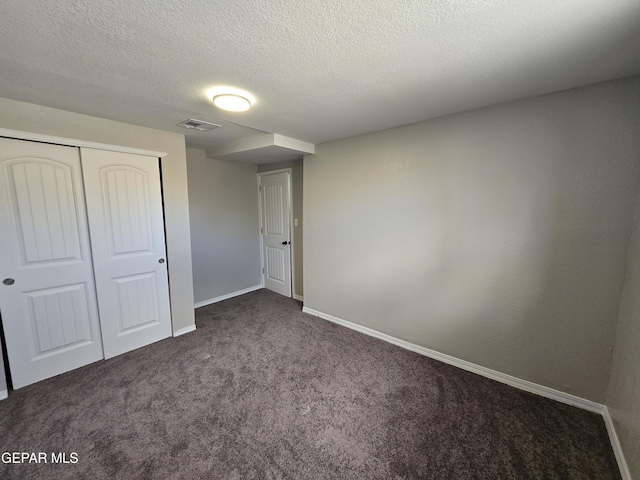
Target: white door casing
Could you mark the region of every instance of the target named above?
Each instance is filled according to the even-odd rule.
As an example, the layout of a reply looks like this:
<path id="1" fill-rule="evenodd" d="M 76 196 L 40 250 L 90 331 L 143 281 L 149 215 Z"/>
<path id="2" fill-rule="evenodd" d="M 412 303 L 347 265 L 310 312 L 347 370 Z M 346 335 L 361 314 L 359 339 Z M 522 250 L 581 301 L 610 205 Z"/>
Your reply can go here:
<path id="1" fill-rule="evenodd" d="M 77 148 L 0 138 L 0 280 L 0 305 L 14 389 L 19 388 L 101 359 L 103 354 L 96 299 L 79 156 Z"/>
<path id="2" fill-rule="evenodd" d="M 291 298 L 291 239 L 290 216 L 290 174 L 285 172 L 270 174 L 260 175 L 261 205 L 261 222 L 264 269 L 263 275 L 265 288 Z"/>
<path id="3" fill-rule="evenodd" d="M 92 247 L 95 276 L 105 358 L 109 358 L 157 341 L 169 337 L 172 331 L 171 323 L 159 163 L 158 158 L 132 154 L 85 148 L 81 148 L 81 154 Z"/>

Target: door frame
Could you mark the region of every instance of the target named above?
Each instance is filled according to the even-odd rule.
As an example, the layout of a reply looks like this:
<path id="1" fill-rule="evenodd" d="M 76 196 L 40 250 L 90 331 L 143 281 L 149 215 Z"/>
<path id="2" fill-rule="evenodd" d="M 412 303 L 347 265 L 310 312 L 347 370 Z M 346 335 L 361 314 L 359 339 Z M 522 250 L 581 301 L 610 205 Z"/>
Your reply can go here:
<path id="1" fill-rule="evenodd" d="M 259 214 L 259 227 L 258 231 L 260 240 L 261 285 L 265 289 L 264 252 L 263 223 L 263 205 L 261 191 L 261 183 L 262 177 L 275 174 L 284 173 L 288 173 L 287 194 L 289 201 L 288 209 L 290 244 L 290 254 L 291 298 L 296 298 L 295 283 L 295 250 L 293 216 L 292 173 L 293 168 L 289 167 L 275 170 L 260 172 L 257 173 L 258 196 Z"/>
<path id="2" fill-rule="evenodd" d="M 116 152 L 136 154 L 163 158 L 167 156 L 168 152 L 161 152 L 122 146 L 82 140 L 36 133 L 0 128 L 0 137 L 5 137 L 20 140 L 36 141 L 43 143 L 50 143 L 58 145 L 76 147 L 85 147 L 102 150 L 106 150 Z"/>

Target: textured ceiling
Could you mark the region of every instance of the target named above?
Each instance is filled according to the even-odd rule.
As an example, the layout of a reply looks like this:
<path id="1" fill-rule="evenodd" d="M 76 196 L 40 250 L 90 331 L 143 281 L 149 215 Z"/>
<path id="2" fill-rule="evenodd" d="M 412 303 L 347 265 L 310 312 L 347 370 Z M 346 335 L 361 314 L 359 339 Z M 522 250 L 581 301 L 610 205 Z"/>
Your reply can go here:
<path id="1" fill-rule="evenodd" d="M 2 0 L 0 10 L 0 96 L 126 122 L 188 134 L 188 145 L 212 146 L 264 131 L 315 143 L 367 133 L 513 99 L 537 95 L 640 73 L 640 0 L 415 0 L 252 0 L 195 2 L 170 0 Z M 209 86 L 229 84 L 251 91 L 258 99 L 253 109 L 244 113 L 228 113 L 215 109 L 203 94 Z M 192 117 L 223 124 L 223 128 L 208 132 L 193 132 L 173 127 L 178 122 Z"/>

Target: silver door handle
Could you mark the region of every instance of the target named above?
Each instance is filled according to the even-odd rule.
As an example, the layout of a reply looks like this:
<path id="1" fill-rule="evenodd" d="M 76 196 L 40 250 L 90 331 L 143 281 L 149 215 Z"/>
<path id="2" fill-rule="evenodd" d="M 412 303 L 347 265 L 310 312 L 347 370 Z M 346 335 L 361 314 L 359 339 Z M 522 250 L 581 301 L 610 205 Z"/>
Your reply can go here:
<path id="1" fill-rule="evenodd" d="M 165 260 L 164 258 L 160 258 L 158 261 L 158 263 L 162 264 L 163 262 L 164 264 Z"/>

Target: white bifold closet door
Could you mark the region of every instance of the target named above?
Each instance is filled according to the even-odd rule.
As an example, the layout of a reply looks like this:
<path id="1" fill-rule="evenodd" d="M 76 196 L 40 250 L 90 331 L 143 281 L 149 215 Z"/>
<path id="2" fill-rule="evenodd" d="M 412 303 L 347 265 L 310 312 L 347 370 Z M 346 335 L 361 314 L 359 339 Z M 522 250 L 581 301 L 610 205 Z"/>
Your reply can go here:
<path id="1" fill-rule="evenodd" d="M 145 156 L 85 148 L 81 148 L 82 162 L 99 310 L 105 358 L 112 357 L 168 337 L 172 333 L 171 324 L 160 175 L 158 159 Z"/>
<path id="2" fill-rule="evenodd" d="M 153 157 L 0 138 L 0 295 L 0 309 L 14 388 L 19 388 L 104 358 L 109 358 L 170 336 L 171 330 L 163 218 L 158 159 Z"/>
<path id="3" fill-rule="evenodd" d="M 77 148 L 0 138 L 0 300 L 0 308 L 14 389 L 19 388 L 103 358 L 103 353 L 85 208 L 79 152 Z"/>

